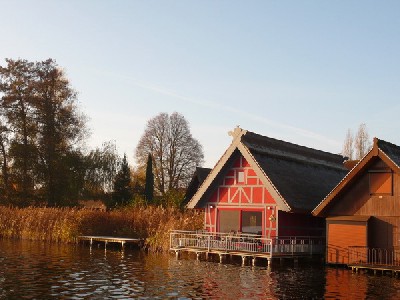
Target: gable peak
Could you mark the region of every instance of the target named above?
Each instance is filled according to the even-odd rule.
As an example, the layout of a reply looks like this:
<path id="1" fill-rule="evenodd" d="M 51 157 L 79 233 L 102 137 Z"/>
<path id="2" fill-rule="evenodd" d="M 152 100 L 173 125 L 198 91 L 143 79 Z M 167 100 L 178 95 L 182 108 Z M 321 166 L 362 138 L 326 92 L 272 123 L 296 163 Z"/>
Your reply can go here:
<path id="1" fill-rule="evenodd" d="M 240 125 L 236 126 L 233 130 L 228 132 L 229 137 L 230 136 L 232 136 L 233 139 L 235 139 L 245 134 L 246 132 L 247 131 L 243 129 L 238 126 Z"/>
<path id="2" fill-rule="evenodd" d="M 378 143 L 379 139 L 376 137 L 374 137 L 373 140 L 373 147 L 377 148 L 378 147 Z"/>

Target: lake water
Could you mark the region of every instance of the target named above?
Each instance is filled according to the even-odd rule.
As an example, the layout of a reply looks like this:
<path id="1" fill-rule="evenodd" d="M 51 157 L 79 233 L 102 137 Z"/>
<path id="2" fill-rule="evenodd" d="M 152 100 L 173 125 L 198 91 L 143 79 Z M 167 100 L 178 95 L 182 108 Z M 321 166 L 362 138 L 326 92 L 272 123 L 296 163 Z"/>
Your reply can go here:
<path id="1" fill-rule="evenodd" d="M 324 299 L 400 299 L 400 279 L 384 275 L 354 274 L 349 270 L 332 268 L 317 264 L 311 265 L 302 261 L 296 265 L 288 260 L 284 264 L 276 263 L 267 268 L 261 259 L 258 266 L 241 266 L 241 261 L 220 264 L 216 262 L 198 261 L 193 256 L 176 259 L 174 255 L 165 255 L 145 254 L 139 250 L 127 249 L 123 252 L 117 249 L 91 248 L 86 245 L 60 245 L 35 242 L 0 240 L 0 299 Z"/>

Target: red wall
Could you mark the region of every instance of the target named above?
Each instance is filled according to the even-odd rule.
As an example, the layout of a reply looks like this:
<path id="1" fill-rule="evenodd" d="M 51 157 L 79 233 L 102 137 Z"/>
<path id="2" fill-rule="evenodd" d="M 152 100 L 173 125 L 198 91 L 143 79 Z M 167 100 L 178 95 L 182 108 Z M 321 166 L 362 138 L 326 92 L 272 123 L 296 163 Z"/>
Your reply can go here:
<path id="1" fill-rule="evenodd" d="M 314 217 L 308 214 L 301 214 L 279 211 L 279 216 L 278 220 L 279 224 L 279 229 L 278 236 L 316 236 L 320 237 L 325 236 L 325 219 L 323 218 Z"/>
<path id="2" fill-rule="evenodd" d="M 275 201 L 256 173 L 243 156 L 239 156 L 231 167 L 220 181 L 217 188 L 211 196 L 209 201 L 205 210 L 205 223 L 206 229 L 212 232 L 217 232 L 219 227 L 218 216 L 218 211 L 223 210 L 237 210 L 241 211 L 252 210 L 262 211 L 263 217 L 263 227 L 262 232 L 264 237 L 285 236 L 325 236 L 325 219 L 314 217 L 310 214 L 296 214 L 279 211 Z M 244 181 L 239 183 L 239 172 L 244 172 Z"/>
<path id="3" fill-rule="evenodd" d="M 276 203 L 269 192 L 264 186 L 262 182 L 254 170 L 245 159 L 244 157 L 240 156 L 235 161 L 231 169 L 229 169 L 219 183 L 218 187 L 211 196 L 205 211 L 205 225 L 208 230 L 214 232 L 218 231 L 218 215 L 217 210 L 227 209 L 244 211 L 253 210 L 262 211 L 263 215 L 263 236 L 276 236 L 277 212 Z M 239 172 L 244 172 L 244 181 L 239 183 Z M 270 220 L 271 215 L 274 215 L 275 222 Z"/>

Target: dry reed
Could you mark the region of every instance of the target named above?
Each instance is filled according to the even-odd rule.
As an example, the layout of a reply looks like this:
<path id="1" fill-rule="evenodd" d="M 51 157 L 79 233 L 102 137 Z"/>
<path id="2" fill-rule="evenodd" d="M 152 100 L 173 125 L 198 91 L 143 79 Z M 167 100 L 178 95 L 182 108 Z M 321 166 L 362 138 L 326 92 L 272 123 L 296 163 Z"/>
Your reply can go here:
<path id="1" fill-rule="evenodd" d="M 16 208 L 0 206 L 0 237 L 70 243 L 76 242 L 78 235 L 109 235 L 123 237 L 141 238 L 145 240 L 144 246 L 151 251 L 166 251 L 169 247 L 169 232 L 174 229 L 189 230 L 201 229 L 203 225 L 203 216 L 193 210 L 182 211 L 175 208 L 166 208 L 155 206 L 125 208 L 107 212 L 72 208 L 40 208 L 36 207 Z"/>

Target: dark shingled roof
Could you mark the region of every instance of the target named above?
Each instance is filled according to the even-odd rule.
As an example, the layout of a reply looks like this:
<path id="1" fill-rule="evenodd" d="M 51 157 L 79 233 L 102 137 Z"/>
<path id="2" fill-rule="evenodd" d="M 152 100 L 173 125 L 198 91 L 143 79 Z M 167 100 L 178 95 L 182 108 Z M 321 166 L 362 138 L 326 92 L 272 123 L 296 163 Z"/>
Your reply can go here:
<path id="1" fill-rule="evenodd" d="M 314 209 L 324 198 L 340 181 L 345 176 L 348 171 L 343 165 L 343 156 L 334 154 L 298 145 L 248 132 L 242 136 L 242 143 L 248 148 L 260 167 L 268 177 L 290 207 L 292 211 L 299 211 L 308 212 Z"/>
<path id="2" fill-rule="evenodd" d="M 202 181 L 203 182 L 210 172 L 212 170 L 209 168 L 205 168 L 197 167 L 195 172 L 195 176 L 197 176 L 197 179 L 201 185 Z"/>
<path id="3" fill-rule="evenodd" d="M 387 142 L 383 140 L 377 139 L 377 144 L 380 149 L 398 166 L 400 167 L 400 147 L 394 144 Z"/>
<path id="4" fill-rule="evenodd" d="M 208 168 L 196 167 L 196 169 L 193 176 L 191 181 L 188 186 L 182 205 L 186 205 L 196 192 L 201 184 L 202 184 L 212 169 Z"/>

